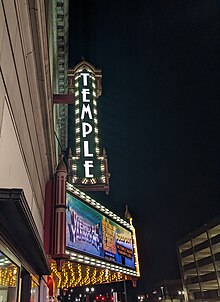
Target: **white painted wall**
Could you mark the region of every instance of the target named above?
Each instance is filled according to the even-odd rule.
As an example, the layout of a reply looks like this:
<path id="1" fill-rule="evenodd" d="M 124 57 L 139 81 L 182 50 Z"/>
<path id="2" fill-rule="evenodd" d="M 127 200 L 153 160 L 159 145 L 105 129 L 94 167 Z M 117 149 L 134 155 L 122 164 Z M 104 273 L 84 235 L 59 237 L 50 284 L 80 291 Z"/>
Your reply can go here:
<path id="1" fill-rule="evenodd" d="M 22 188 L 31 210 L 36 224 L 41 237 L 43 240 L 44 209 L 45 199 L 45 187 L 47 182 L 53 174 L 54 166 L 55 165 L 52 106 L 52 97 L 48 53 L 46 24 L 44 10 L 44 0 L 33 1 L 19 0 L 2 0 L 0 3 L 0 187 L 11 188 Z"/>

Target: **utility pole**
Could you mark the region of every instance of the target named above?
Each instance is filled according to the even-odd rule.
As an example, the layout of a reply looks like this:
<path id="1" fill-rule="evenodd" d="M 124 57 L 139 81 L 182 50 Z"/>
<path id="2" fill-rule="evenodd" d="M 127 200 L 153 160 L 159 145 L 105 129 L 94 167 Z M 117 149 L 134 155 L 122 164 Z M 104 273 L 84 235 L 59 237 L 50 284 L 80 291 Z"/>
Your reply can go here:
<path id="1" fill-rule="evenodd" d="M 125 298 L 125 302 L 127 302 L 127 294 L 126 281 L 124 279 L 124 292 Z"/>

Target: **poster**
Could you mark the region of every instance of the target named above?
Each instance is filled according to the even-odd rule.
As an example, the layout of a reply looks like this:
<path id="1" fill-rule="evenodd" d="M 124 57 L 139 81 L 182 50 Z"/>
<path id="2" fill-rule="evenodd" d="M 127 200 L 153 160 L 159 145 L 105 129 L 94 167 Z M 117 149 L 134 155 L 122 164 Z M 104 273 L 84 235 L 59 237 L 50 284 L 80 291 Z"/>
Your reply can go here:
<path id="1" fill-rule="evenodd" d="M 107 260 L 134 269 L 134 257 L 131 232 L 91 207 L 69 193 L 67 193 L 66 202 L 67 209 L 66 210 L 66 243 L 67 247 L 75 250 L 81 252 Z"/>

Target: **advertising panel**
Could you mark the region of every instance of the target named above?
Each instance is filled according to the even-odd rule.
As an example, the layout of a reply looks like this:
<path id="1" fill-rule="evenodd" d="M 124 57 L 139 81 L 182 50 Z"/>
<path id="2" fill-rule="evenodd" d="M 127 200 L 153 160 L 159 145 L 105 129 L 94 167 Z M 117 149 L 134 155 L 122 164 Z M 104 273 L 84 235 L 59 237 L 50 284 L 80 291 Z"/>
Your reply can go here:
<path id="1" fill-rule="evenodd" d="M 117 264 L 123 265 L 130 268 L 135 268 L 134 261 L 134 257 L 131 231 L 128 230 L 118 224 L 106 216 L 102 214 L 88 205 L 87 205 L 71 194 L 67 193 L 66 198 L 67 205 L 66 216 L 66 243 L 67 247 L 75 250 L 81 252 L 104 259 L 115 262 Z"/>

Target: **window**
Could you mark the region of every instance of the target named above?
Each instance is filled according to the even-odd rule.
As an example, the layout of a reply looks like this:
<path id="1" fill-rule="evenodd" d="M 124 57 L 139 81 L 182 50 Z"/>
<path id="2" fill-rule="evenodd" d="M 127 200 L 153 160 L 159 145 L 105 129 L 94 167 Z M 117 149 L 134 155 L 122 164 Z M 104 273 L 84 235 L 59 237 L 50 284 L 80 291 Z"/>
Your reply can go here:
<path id="1" fill-rule="evenodd" d="M 39 287 L 37 283 L 36 284 L 32 278 L 31 287 L 31 297 L 30 302 L 36 302 L 40 301 L 38 300 L 39 294 Z"/>
<path id="2" fill-rule="evenodd" d="M 17 301 L 18 283 L 18 276 L 19 270 L 17 266 L 7 257 L 0 251 L 0 302 L 15 302 Z"/>

